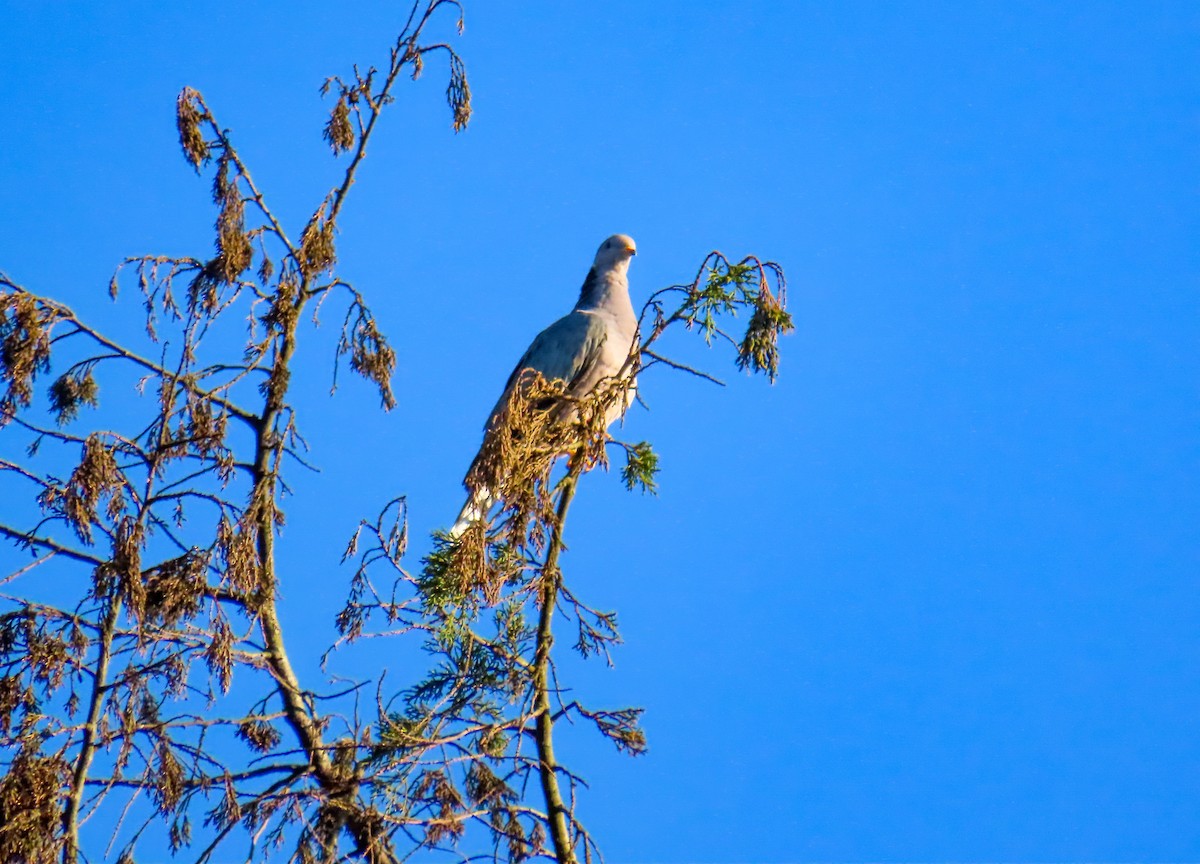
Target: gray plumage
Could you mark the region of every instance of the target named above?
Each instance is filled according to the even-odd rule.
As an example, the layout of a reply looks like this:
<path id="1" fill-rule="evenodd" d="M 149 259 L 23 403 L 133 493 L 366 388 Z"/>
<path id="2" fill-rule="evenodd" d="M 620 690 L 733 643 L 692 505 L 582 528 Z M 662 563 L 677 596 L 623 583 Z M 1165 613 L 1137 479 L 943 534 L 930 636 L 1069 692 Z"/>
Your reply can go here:
<path id="1" fill-rule="evenodd" d="M 515 367 L 484 426 L 485 438 L 495 430 L 511 394 L 525 370 L 536 370 L 548 380 L 565 381 L 567 395 L 576 398 L 586 396 L 603 380 L 615 377 L 627 363 L 637 331 L 637 319 L 629 295 L 627 273 L 630 260 L 637 250 L 633 238 L 619 234 L 610 237 L 600 246 L 573 310 L 538 334 Z M 482 487 L 469 497 L 450 532 L 456 538 L 472 523 L 485 517 L 495 499 L 490 490 Z M 631 386 L 627 399 L 610 410 L 606 421 L 610 424 L 618 418 L 632 400 L 634 390 Z M 547 410 L 559 412 L 558 420 L 570 419 L 571 403 L 565 401 L 556 406 L 548 406 Z"/>

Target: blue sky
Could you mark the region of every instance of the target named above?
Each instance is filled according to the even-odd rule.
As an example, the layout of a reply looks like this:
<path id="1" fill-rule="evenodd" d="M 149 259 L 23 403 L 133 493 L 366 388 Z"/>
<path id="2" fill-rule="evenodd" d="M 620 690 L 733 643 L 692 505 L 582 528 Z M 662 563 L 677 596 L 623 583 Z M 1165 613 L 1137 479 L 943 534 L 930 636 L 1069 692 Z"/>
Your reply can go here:
<path id="1" fill-rule="evenodd" d="M 374 145 L 341 226 L 341 273 L 369 297 L 399 353 L 397 410 L 383 415 L 367 386 L 348 381 L 330 400 L 326 347 L 310 354 L 295 384 L 320 476 L 300 477 L 284 540 L 296 574 L 284 590 L 292 633 L 329 634 L 349 573 L 336 564 L 352 526 L 393 494 L 408 493 L 418 532 L 450 523 L 483 419 L 527 341 L 571 305 L 597 243 L 615 230 L 633 234 L 641 250 L 630 271 L 635 299 L 690 276 L 709 249 L 774 258 L 786 267 L 797 331 L 784 341 L 782 377 L 774 387 L 735 373 L 729 357 L 681 344 L 678 353 L 730 380 L 724 390 L 684 376 L 647 375 L 627 436 L 652 440 L 663 461 L 658 498 L 626 494 L 615 474 L 589 476 L 574 508 L 567 576 L 597 606 L 619 609 L 626 639 L 613 668 L 571 665 L 574 683 L 597 703 L 645 705 L 651 753 L 633 761 L 587 736 L 567 736 L 560 752 L 593 782 L 582 812 L 613 862 L 1193 860 L 1200 858 L 1200 410 L 1199 11 L 1190 3 L 487 3 L 476 0 L 457 43 L 470 74 L 476 114 L 466 133 L 452 134 L 439 69 L 405 88 Z M 178 154 L 172 111 L 182 85 L 201 89 L 278 210 L 299 228 L 340 171 L 319 135 L 328 107 L 316 94 L 323 77 L 383 58 L 400 16 L 397 4 L 237 3 L 3 3 L 0 176 L 5 212 L 0 269 L 115 330 L 134 333 L 132 295 L 109 305 L 106 280 L 125 254 L 204 254 L 211 246 L 209 191 Z M 364 650 L 358 663 L 411 662 Z"/>

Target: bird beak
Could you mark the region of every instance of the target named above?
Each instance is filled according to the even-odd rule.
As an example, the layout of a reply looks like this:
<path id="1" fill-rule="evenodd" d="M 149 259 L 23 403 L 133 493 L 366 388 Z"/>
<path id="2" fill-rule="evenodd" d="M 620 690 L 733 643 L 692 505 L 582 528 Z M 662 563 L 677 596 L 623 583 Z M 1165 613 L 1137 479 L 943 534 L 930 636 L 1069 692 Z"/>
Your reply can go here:
<path id="1" fill-rule="evenodd" d="M 636 255 L 637 251 L 635 247 L 628 246 L 624 249 L 631 255 Z"/>

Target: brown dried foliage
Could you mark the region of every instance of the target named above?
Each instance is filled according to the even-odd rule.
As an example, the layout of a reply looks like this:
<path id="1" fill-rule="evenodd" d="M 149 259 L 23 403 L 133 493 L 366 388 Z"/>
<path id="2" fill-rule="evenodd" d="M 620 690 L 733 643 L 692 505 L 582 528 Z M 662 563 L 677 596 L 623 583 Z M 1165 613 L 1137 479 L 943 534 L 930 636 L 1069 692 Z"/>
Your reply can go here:
<path id="1" fill-rule="evenodd" d="M 454 58 L 451 64 L 451 74 L 446 94 L 448 104 L 451 108 L 453 116 L 453 128 L 456 133 L 465 129 L 469 122 L 472 113 L 471 98 L 471 91 L 462 62 Z"/>
<path id="2" fill-rule="evenodd" d="M 427 843 L 438 844 L 448 839 L 456 840 L 462 836 L 466 827 L 466 820 L 463 814 L 465 803 L 456 786 L 444 770 L 438 769 L 425 772 L 417 789 L 418 797 L 430 796 L 436 805 L 436 816 L 430 823 L 426 831 Z"/>
<path id="3" fill-rule="evenodd" d="M 180 93 L 177 99 L 177 126 L 181 147 L 187 159 L 198 173 L 210 157 L 210 147 L 203 134 L 201 127 L 202 122 L 209 117 L 197 92 L 186 86 Z"/>
<path id="4" fill-rule="evenodd" d="M 127 606 L 131 615 L 140 622 L 146 618 L 147 585 L 143 578 L 141 560 L 145 534 L 144 524 L 134 516 L 124 515 L 118 521 L 114 532 L 110 562 L 104 568 L 115 578 L 117 590 Z M 103 594 L 97 592 L 99 596 L 107 596 L 107 590 Z"/>
<path id="5" fill-rule="evenodd" d="M 249 717 L 238 725 L 238 736 L 248 744 L 255 752 L 264 753 L 272 751 L 280 744 L 282 737 L 278 731 L 267 721 L 258 717 Z"/>
<path id="6" fill-rule="evenodd" d="M 216 545 L 222 576 L 222 582 L 244 595 L 251 596 L 262 586 L 263 568 L 258 553 L 258 527 L 251 518 L 244 517 L 236 526 L 223 517 L 218 524 Z"/>
<path id="7" fill-rule="evenodd" d="M 39 502 L 44 509 L 61 513 L 75 531 L 80 540 L 89 545 L 93 540 L 93 527 L 99 523 L 99 507 L 104 498 L 108 499 L 108 514 L 114 517 L 124 509 L 124 477 L 116 461 L 114 449 L 106 445 L 99 434 L 92 434 L 84 441 L 82 461 L 73 471 L 65 486 L 48 486 L 39 497 Z"/>
<path id="8" fill-rule="evenodd" d="M 208 594 L 207 573 L 209 556 L 197 550 L 192 550 L 176 558 L 169 560 L 146 571 L 142 576 L 144 587 L 141 617 L 145 622 L 171 628 L 193 618 L 199 613 L 203 601 Z"/>
<path id="9" fill-rule="evenodd" d="M 391 389 L 391 377 L 396 365 L 396 353 L 378 327 L 374 318 L 359 304 L 359 314 L 352 332 L 348 338 L 344 335 L 338 352 L 344 352 L 348 345 L 351 369 L 377 386 L 383 409 L 391 411 L 397 404 Z"/>
<path id="10" fill-rule="evenodd" d="M 324 130 L 324 137 L 331 147 L 335 155 L 350 149 L 355 145 L 355 136 L 350 120 L 350 110 L 347 103 L 347 94 L 342 94 L 336 103 Z"/>
<path id="11" fill-rule="evenodd" d="M 334 223 L 326 218 L 326 205 L 322 204 L 313 215 L 302 233 L 299 258 L 302 272 L 306 277 L 313 277 L 330 270 L 336 262 L 336 253 L 334 243 Z"/>
<path id="12" fill-rule="evenodd" d="M 611 440 L 606 423 L 615 405 L 627 400 L 633 374 L 601 383 L 593 392 L 581 398 L 568 395 L 563 380 L 548 381 L 534 370 L 525 370 L 510 393 L 509 400 L 485 435 L 479 454 L 471 465 L 465 483 L 471 494 L 484 488 L 504 504 L 502 519 L 508 544 L 521 548 L 529 541 L 539 550 L 547 538 L 546 528 L 554 522 L 553 472 L 559 458 L 567 454 L 581 461 L 582 472 L 607 463 L 606 444 Z"/>
<path id="13" fill-rule="evenodd" d="M 202 456 L 225 451 L 225 439 L 228 429 L 228 414 L 215 408 L 212 400 L 200 397 L 193 390 L 187 394 L 186 421 L 178 436 L 180 440 L 186 441 L 192 450 Z"/>
<path id="14" fill-rule="evenodd" d="M 31 683 L 38 685 L 41 692 L 47 696 L 63 684 L 68 663 L 77 647 L 58 629 L 52 628 L 49 622 L 37 615 L 31 607 L 26 607 L 0 616 L 0 655 L 11 655 L 16 649 L 23 652 L 24 665 Z M 33 690 L 26 689 L 21 695 L 20 703 L 24 703 L 26 707 L 33 707 Z"/>
<path id="15" fill-rule="evenodd" d="M 211 673 L 216 676 L 222 692 L 228 692 L 232 681 L 234 663 L 233 648 L 236 640 L 232 630 L 226 619 L 222 617 L 216 619 L 210 628 L 211 636 L 209 644 L 203 653 L 204 662 Z"/>
<path id="16" fill-rule="evenodd" d="M 63 426 L 76 418 L 81 406 L 97 407 L 99 403 L 99 388 L 90 367 L 82 370 L 66 373 L 56 379 L 49 389 L 51 408 L 59 425 Z"/>
<path id="17" fill-rule="evenodd" d="M 30 709 L 36 705 L 36 699 L 31 689 L 25 686 L 17 675 L 5 675 L 0 678 L 0 734 L 7 735 L 12 731 L 15 714 L 20 710 L 27 716 Z"/>
<path id="18" fill-rule="evenodd" d="M 185 770 L 175 755 L 168 739 L 161 735 L 155 736 L 154 754 L 156 764 L 154 771 L 153 782 L 150 788 L 151 796 L 162 814 L 168 815 L 174 811 L 179 804 L 184 788 Z"/>
<path id="19" fill-rule="evenodd" d="M 227 284 L 235 283 L 244 272 L 251 268 L 253 252 L 251 242 L 245 228 L 245 204 L 235 179 L 229 178 L 230 156 L 227 149 L 219 160 L 218 169 L 214 180 L 213 197 L 220 209 L 216 222 L 216 248 L 218 253 L 214 266 L 218 280 Z M 210 302 L 205 311 L 211 314 L 215 309 L 215 304 Z"/>
<path id="20" fill-rule="evenodd" d="M 49 864 L 58 860 L 63 846 L 62 823 L 62 796 L 69 774 L 68 766 L 59 758 L 38 756 L 35 742 L 28 741 L 10 763 L 7 774 L 0 781 L 0 861 L 27 864 Z"/>
<path id="21" fill-rule="evenodd" d="M 57 316 L 50 308 L 26 292 L 0 292 L 0 379 L 6 383 L 6 391 L 0 401 L 0 427 L 20 407 L 28 407 L 32 401 L 34 380 L 38 374 L 49 369 L 51 330 Z"/>

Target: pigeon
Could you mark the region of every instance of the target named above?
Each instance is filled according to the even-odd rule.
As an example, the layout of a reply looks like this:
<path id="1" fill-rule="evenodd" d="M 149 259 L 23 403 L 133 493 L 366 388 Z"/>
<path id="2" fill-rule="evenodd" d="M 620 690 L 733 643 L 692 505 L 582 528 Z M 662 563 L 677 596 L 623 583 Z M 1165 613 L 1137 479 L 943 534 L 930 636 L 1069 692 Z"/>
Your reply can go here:
<path id="1" fill-rule="evenodd" d="M 617 377 L 626 366 L 637 337 L 638 321 L 630 300 L 627 276 L 630 260 L 636 253 L 636 245 L 629 235 L 615 234 L 601 243 L 572 311 L 539 333 L 516 365 L 484 427 L 484 444 L 472 464 L 472 470 L 485 452 L 489 436 L 498 433 L 513 388 L 520 385 L 527 370 L 537 371 L 548 381 L 562 380 L 567 396 L 578 399 L 592 393 L 601 382 Z M 448 535 L 456 539 L 472 524 L 484 518 L 496 500 L 492 490 L 482 486 L 472 491 Z M 625 399 L 609 408 L 605 421 L 608 426 L 622 415 L 633 399 L 636 383 L 632 381 Z M 570 422 L 573 414 L 573 402 L 564 400 L 557 405 L 547 407 L 557 421 Z"/>

